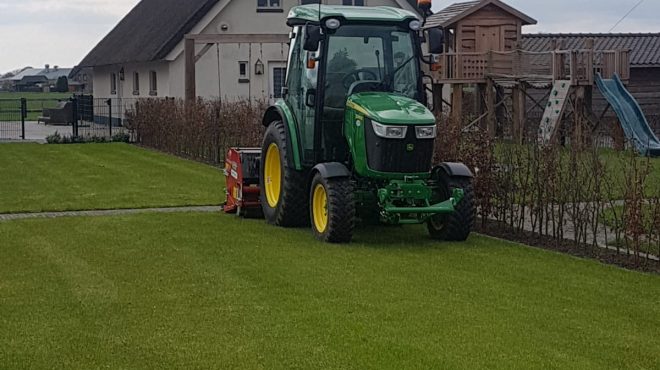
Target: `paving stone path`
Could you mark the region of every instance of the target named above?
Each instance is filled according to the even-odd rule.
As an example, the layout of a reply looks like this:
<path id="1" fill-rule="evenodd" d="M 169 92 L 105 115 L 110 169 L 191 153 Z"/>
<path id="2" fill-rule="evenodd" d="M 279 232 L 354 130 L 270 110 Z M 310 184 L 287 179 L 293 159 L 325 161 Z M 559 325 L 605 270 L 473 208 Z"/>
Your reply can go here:
<path id="1" fill-rule="evenodd" d="M 193 207 L 176 207 L 156 208 L 134 209 L 97 210 L 87 211 L 75 211 L 53 212 L 30 213 L 0 214 L 0 222 L 5 221 L 40 218 L 54 218 L 67 217 L 90 216 L 106 216 L 125 215 L 145 213 L 173 213 L 196 212 L 213 213 L 222 211 L 222 206 L 197 206 Z"/>

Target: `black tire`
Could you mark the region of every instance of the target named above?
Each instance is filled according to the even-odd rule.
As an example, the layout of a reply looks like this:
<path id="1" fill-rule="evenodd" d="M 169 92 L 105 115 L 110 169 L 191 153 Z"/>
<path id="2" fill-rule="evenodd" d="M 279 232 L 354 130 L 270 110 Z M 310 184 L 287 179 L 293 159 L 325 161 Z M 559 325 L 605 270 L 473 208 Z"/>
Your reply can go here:
<path id="1" fill-rule="evenodd" d="M 309 225 L 308 204 L 308 195 L 306 187 L 307 179 L 304 172 L 298 171 L 290 164 L 288 148 L 290 144 L 287 139 L 286 128 L 283 122 L 279 121 L 273 121 L 267 129 L 263 141 L 260 168 L 260 185 L 261 193 L 260 198 L 262 205 L 263 215 L 268 223 L 278 226 L 285 227 L 304 227 Z M 281 179 L 279 199 L 275 207 L 270 205 L 266 197 L 265 186 L 264 163 L 266 159 L 266 153 L 271 144 L 275 144 L 279 150 L 281 174 Z"/>
<path id="2" fill-rule="evenodd" d="M 352 184 L 348 178 L 340 178 L 326 179 L 317 173 L 312 182 L 309 197 L 309 212 L 312 229 L 316 238 L 322 241 L 330 243 L 349 243 L 352 239 L 356 215 Z M 323 187 L 326 196 L 327 208 L 327 225 L 323 231 L 318 229 L 314 214 L 314 198 L 316 189 L 320 186 Z"/>
<path id="3" fill-rule="evenodd" d="M 442 193 L 440 201 L 449 199 L 454 189 L 458 188 L 464 190 L 464 199 L 456 206 L 456 210 L 453 214 L 445 215 L 436 215 L 427 222 L 427 228 L 431 237 L 436 240 L 453 241 L 466 241 L 474 227 L 476 214 L 474 191 L 471 178 L 463 177 L 449 177 L 442 170 L 438 180 Z"/>

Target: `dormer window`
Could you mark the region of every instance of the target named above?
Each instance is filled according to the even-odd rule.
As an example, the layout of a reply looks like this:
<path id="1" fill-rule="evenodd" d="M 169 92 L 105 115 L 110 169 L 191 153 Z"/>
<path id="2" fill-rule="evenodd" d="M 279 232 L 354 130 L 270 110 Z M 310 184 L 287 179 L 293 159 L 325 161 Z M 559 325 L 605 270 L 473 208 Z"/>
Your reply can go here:
<path id="1" fill-rule="evenodd" d="M 257 12 L 275 12 L 279 13 L 283 12 L 282 3 L 283 0 L 257 0 Z"/>

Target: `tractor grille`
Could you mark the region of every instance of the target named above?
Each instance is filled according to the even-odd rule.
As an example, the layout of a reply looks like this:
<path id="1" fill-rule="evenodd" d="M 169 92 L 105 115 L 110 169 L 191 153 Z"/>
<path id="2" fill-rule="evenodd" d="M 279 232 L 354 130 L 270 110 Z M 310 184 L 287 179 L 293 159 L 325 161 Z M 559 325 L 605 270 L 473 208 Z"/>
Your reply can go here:
<path id="1" fill-rule="evenodd" d="M 428 139 L 421 140 L 416 138 L 414 126 L 410 126 L 407 131 L 407 135 L 405 139 L 385 139 L 377 136 L 374 131 L 370 119 L 365 124 L 368 166 L 372 170 L 380 172 L 399 173 L 424 173 L 430 171 L 434 148 L 434 139 Z M 412 150 L 408 147 L 412 144 Z"/>

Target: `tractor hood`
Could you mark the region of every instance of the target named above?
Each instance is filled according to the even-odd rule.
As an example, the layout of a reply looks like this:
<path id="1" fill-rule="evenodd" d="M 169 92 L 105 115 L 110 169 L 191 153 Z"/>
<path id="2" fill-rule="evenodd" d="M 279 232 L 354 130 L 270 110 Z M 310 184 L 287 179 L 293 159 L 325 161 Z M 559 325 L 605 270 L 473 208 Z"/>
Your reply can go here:
<path id="1" fill-rule="evenodd" d="M 373 120 L 383 124 L 412 125 L 430 125 L 435 124 L 436 120 L 433 114 L 423 105 L 417 101 L 400 95 L 382 92 L 365 92 L 351 95 L 348 99 L 347 106 Z"/>

